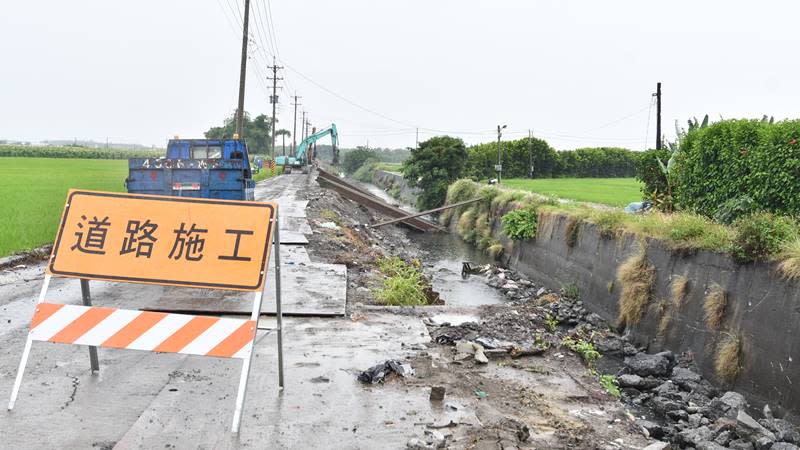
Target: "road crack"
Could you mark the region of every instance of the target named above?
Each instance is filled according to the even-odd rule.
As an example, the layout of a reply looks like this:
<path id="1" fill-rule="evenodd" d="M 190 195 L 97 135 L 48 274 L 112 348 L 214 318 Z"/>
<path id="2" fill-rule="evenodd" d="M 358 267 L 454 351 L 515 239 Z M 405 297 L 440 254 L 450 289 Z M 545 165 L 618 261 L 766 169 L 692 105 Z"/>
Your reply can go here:
<path id="1" fill-rule="evenodd" d="M 73 379 L 72 380 L 72 388 L 73 388 L 68 400 L 66 401 L 64 405 L 61 406 L 61 410 L 63 410 L 69 406 L 72 402 L 74 402 L 77 391 L 79 384 L 79 378 L 74 376 L 68 376 Z"/>

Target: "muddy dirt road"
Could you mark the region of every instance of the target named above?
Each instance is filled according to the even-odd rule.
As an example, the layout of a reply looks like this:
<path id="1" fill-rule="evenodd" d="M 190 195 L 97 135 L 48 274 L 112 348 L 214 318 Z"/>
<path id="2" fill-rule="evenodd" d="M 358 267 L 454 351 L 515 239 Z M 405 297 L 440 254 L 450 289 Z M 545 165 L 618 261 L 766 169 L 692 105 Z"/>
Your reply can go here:
<path id="1" fill-rule="evenodd" d="M 375 306 L 371 290 L 375 276 L 370 253 L 422 259 L 435 284 L 455 276 L 453 265 L 429 260 L 430 248 L 422 248 L 408 232 L 395 227 L 368 231 L 359 225 L 381 217 L 318 187 L 313 180 L 298 174 L 277 177 L 258 186 L 258 199 L 286 199 L 286 210 L 306 202 L 308 230 L 298 221 L 286 225 L 296 230 L 295 241 L 307 240 L 308 263 L 346 265 L 346 312 L 318 317 L 311 315 L 284 318 L 286 389 L 278 392 L 274 335 L 260 331 L 240 435 L 229 432 L 240 362 L 236 361 L 119 350 L 100 350 L 101 373 L 90 374 L 87 348 L 35 342 L 15 410 L 0 413 L 2 448 L 409 448 L 641 448 L 649 443 L 622 404 L 605 392 L 578 356 L 554 348 L 536 356 L 513 357 L 487 349 L 488 363 L 479 362 L 474 355 L 454 351 L 457 347 L 431 338 L 465 319 L 475 321 L 494 311 L 480 305 L 490 302 L 501 308 L 507 297 L 500 291 L 487 288 L 482 277 L 466 281 L 482 288 L 441 284 L 446 306 L 408 308 Z M 0 271 L 0 333 L 4 350 L 0 355 L 0 394 L 10 392 L 36 296 L 41 285 L 44 267 L 41 263 Z M 173 290 L 152 286 L 92 282 L 92 294 L 96 305 L 136 308 L 142 299 L 167 301 L 177 296 Z M 377 385 L 358 382 L 359 372 L 390 359 L 409 364 L 416 373 L 405 378 L 394 376 Z M 78 281 L 54 278 L 48 300 L 73 304 L 81 303 Z M 433 386 L 446 390 L 442 402 L 428 399 Z M 341 218 L 339 230 L 327 227 L 329 211 Z M 321 283 L 314 277 L 294 280 L 309 289 Z M 194 300 L 213 301 L 213 295 L 194 292 Z M 287 259 L 284 264 L 302 267 L 303 259 Z M 193 297 L 182 289 L 181 298 Z"/>

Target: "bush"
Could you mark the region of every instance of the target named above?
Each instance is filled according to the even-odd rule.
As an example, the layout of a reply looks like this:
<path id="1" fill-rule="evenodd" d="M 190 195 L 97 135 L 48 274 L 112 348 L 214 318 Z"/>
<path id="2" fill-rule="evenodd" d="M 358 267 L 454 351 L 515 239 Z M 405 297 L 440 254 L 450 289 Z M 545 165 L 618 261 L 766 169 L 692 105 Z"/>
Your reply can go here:
<path id="1" fill-rule="evenodd" d="M 738 220 L 733 224 L 735 235 L 731 253 L 736 261 L 740 263 L 746 263 L 758 260 L 764 260 L 773 255 L 777 254 L 781 251 L 783 244 L 797 237 L 797 230 L 796 225 L 791 219 L 764 212 L 752 214 Z"/>
<path id="2" fill-rule="evenodd" d="M 376 152 L 365 148 L 356 148 L 358 149 L 351 150 L 345 153 L 342 157 L 342 161 L 341 166 L 346 175 L 350 176 L 363 166 L 366 161 L 371 159 L 376 161 L 378 160 L 378 156 Z"/>
<path id="3" fill-rule="evenodd" d="M 745 194 L 728 200 L 726 201 L 719 207 L 714 215 L 714 220 L 719 223 L 729 225 L 741 217 L 749 215 L 758 211 L 757 203 L 750 196 Z"/>
<path id="4" fill-rule="evenodd" d="M 643 183 L 641 190 L 645 200 L 654 200 L 657 193 L 663 193 L 667 192 L 667 178 L 659 164 L 659 160 L 666 167 L 671 155 L 671 151 L 667 149 L 652 149 L 641 153 L 636 161 L 636 178 Z"/>
<path id="5" fill-rule="evenodd" d="M 725 203 L 747 193 L 761 210 L 784 214 L 800 214 L 800 185 L 797 181 L 798 168 L 800 168 L 800 120 L 789 120 L 776 123 L 760 120 L 725 120 L 708 126 L 691 129 L 681 141 L 677 167 L 676 200 L 680 206 L 710 217 Z"/>
<path id="6" fill-rule="evenodd" d="M 466 163 L 467 155 L 465 145 L 461 139 L 444 136 L 432 138 L 420 143 L 418 149 L 411 149 L 411 155 L 403 164 L 402 171 L 405 178 L 410 186 L 419 188 L 421 192 L 418 197 L 417 206 L 420 210 L 432 209 L 441 206 L 445 201 L 449 185 L 461 177 Z"/>
<path id="7" fill-rule="evenodd" d="M 379 161 L 374 158 L 369 158 L 352 174 L 352 178 L 358 181 L 369 183 L 373 182 L 373 177 Z"/>
<path id="8" fill-rule="evenodd" d="M 506 236 L 513 240 L 522 240 L 534 238 L 537 230 L 538 214 L 535 207 L 529 206 L 524 208 L 515 210 L 507 213 L 500 218 L 503 226 L 503 231 Z"/>

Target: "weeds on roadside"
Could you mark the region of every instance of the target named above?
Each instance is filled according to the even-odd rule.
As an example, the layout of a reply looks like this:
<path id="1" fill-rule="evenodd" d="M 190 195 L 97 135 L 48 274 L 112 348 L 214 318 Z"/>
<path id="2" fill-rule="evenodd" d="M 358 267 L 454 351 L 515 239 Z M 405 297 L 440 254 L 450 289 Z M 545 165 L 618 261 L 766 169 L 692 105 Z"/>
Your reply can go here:
<path id="1" fill-rule="evenodd" d="M 378 263 L 380 270 L 387 278 L 383 280 L 382 287 L 375 290 L 375 295 L 381 303 L 392 306 L 405 305 L 424 305 L 428 303 L 428 299 L 425 293 L 426 283 L 417 263 L 408 263 L 398 257 L 394 256 L 380 259 Z"/>
<path id="2" fill-rule="evenodd" d="M 561 288 L 562 295 L 567 298 L 574 300 L 578 300 L 581 294 L 580 289 L 575 282 L 563 284 L 562 283 Z"/>
<path id="3" fill-rule="evenodd" d="M 545 324 L 548 330 L 548 331 L 552 333 L 556 331 L 559 321 L 554 317 L 551 314 L 547 314 L 545 318 Z"/>
<path id="4" fill-rule="evenodd" d="M 598 379 L 602 387 L 611 395 L 618 398 L 622 395 L 619 386 L 618 381 L 615 375 L 609 374 L 603 374 L 599 375 Z"/>
<path id="5" fill-rule="evenodd" d="M 597 351 L 592 343 L 581 338 L 576 339 L 568 336 L 561 341 L 563 346 L 576 353 L 591 367 L 593 367 L 595 361 L 600 358 L 601 354 Z"/>

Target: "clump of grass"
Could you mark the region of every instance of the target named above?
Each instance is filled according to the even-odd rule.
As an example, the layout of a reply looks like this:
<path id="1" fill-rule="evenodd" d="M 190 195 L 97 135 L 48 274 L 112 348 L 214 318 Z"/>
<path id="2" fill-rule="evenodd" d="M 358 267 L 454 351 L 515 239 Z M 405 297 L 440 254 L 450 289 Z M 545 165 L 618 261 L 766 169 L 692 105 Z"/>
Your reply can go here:
<path id="1" fill-rule="evenodd" d="M 563 296 L 572 299 L 576 300 L 580 298 L 580 289 L 575 282 L 563 284 L 561 286 L 561 292 Z"/>
<path id="2" fill-rule="evenodd" d="M 341 217 L 339 214 L 334 211 L 329 209 L 324 209 L 326 210 L 321 211 L 320 216 L 325 219 L 329 221 L 333 222 L 338 225 L 341 226 L 342 222 Z"/>
<path id="3" fill-rule="evenodd" d="M 616 377 L 610 374 L 604 374 L 600 375 L 598 379 L 602 387 L 611 395 L 618 398 L 621 396 L 621 392 L 619 388 L 619 384 Z"/>
<path id="4" fill-rule="evenodd" d="M 472 241 L 466 237 L 470 232 L 474 232 L 474 225 L 476 216 L 474 208 L 469 208 L 460 215 L 457 226 L 457 231 L 459 235 L 467 241 Z"/>
<path id="5" fill-rule="evenodd" d="M 519 191 L 503 190 L 492 199 L 490 209 L 491 215 L 499 215 L 511 202 L 522 201 L 527 195 L 523 192 Z"/>
<path id="6" fill-rule="evenodd" d="M 590 216 L 590 220 L 598 226 L 601 237 L 608 239 L 614 238 L 623 231 L 624 227 L 623 226 L 629 215 L 621 210 L 597 210 Z"/>
<path id="7" fill-rule="evenodd" d="M 784 245 L 784 247 L 779 257 L 781 261 L 778 266 L 779 269 L 787 279 L 800 279 L 800 238 L 797 238 Z"/>
<path id="8" fill-rule="evenodd" d="M 575 246 L 578 239 L 580 220 L 578 217 L 573 216 L 569 216 L 567 222 L 565 232 L 565 241 L 567 246 L 571 248 Z"/>
<path id="9" fill-rule="evenodd" d="M 668 328 L 671 322 L 673 314 L 668 305 L 668 300 L 663 299 L 657 303 L 657 314 L 659 318 L 659 323 L 657 331 L 657 336 L 663 336 Z"/>
<path id="10" fill-rule="evenodd" d="M 606 286 L 609 293 L 610 294 L 614 291 L 615 285 L 614 280 L 607 282 Z"/>
<path id="11" fill-rule="evenodd" d="M 741 343 L 739 337 L 730 335 L 719 344 L 715 360 L 715 372 L 719 379 L 727 383 L 733 383 L 736 379 L 740 371 L 741 359 Z"/>
<path id="12" fill-rule="evenodd" d="M 601 354 L 596 350 L 592 343 L 581 338 L 577 339 L 567 336 L 562 341 L 563 346 L 576 353 L 591 367 L 592 367 L 595 361 L 600 358 Z"/>
<path id="13" fill-rule="evenodd" d="M 705 298 L 703 307 L 705 320 L 708 327 L 713 330 L 718 329 L 723 320 L 727 304 L 727 294 L 722 287 L 715 283 L 712 284 L 707 293 Z"/>
<path id="14" fill-rule="evenodd" d="M 490 257 L 496 260 L 504 253 L 505 249 L 501 243 L 497 242 L 487 247 L 487 252 L 489 253 Z"/>
<path id="15" fill-rule="evenodd" d="M 656 269 L 647 258 L 643 245 L 639 252 L 635 253 L 620 265 L 617 273 L 617 277 L 623 287 L 619 303 L 619 320 L 622 325 L 635 325 L 640 321 L 650 300 L 652 288 L 655 282 L 656 276 Z"/>
<path id="16" fill-rule="evenodd" d="M 731 252 L 735 260 L 740 263 L 748 263 L 753 261 L 767 259 L 780 253 L 786 243 L 794 241 L 798 236 L 797 224 L 792 219 L 762 212 L 752 214 L 737 220 L 734 224 L 735 236 L 735 241 L 732 247 Z"/>
<path id="17" fill-rule="evenodd" d="M 446 204 L 452 204 L 472 199 L 477 197 L 480 185 L 468 179 L 459 179 L 448 187 L 446 198 Z M 453 218 L 459 218 L 466 207 L 451 208 L 443 211 L 439 217 L 440 223 L 445 226 L 448 226 Z"/>
<path id="18" fill-rule="evenodd" d="M 671 300 L 672 305 L 675 309 L 680 307 L 688 292 L 689 281 L 687 277 L 680 275 L 682 276 L 676 276 L 672 281 L 670 286 Z"/>
<path id="19" fill-rule="evenodd" d="M 548 331 L 552 333 L 556 331 L 559 322 L 555 317 L 550 314 L 547 314 L 544 321 Z"/>
<path id="20" fill-rule="evenodd" d="M 378 262 L 379 269 L 387 277 L 383 281 L 383 286 L 375 291 L 376 297 L 382 304 L 394 306 L 405 305 L 424 305 L 428 303 L 428 298 L 425 293 L 428 284 L 420 271 L 417 263 L 409 263 L 400 258 L 396 257 L 381 258 Z"/>
<path id="21" fill-rule="evenodd" d="M 663 299 L 659 304 L 659 318 L 658 335 L 663 336 L 668 328 L 675 314 L 677 314 L 684 299 L 688 291 L 688 279 L 684 276 L 676 276 L 672 281 L 670 285 L 670 297 L 669 301 Z"/>

